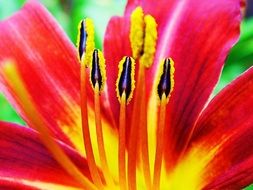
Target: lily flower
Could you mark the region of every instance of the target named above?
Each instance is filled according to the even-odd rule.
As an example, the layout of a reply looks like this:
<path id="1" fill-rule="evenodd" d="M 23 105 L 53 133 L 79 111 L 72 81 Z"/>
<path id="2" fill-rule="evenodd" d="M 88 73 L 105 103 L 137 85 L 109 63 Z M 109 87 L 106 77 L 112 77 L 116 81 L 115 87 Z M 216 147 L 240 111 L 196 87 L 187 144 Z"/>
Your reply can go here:
<path id="1" fill-rule="evenodd" d="M 95 49 L 93 21 L 88 18 L 81 21 L 78 28 L 79 32 L 76 49 L 54 19 L 42 5 L 33 0 L 29 0 L 21 10 L 8 19 L 0 22 L 0 88 L 27 124 L 27 128 L 12 123 L 0 122 L 0 189 L 104 189 L 139 190 L 144 189 L 153 190 L 178 189 L 240 189 L 253 183 L 253 68 L 251 68 L 226 87 L 216 96 L 211 99 L 210 96 L 218 80 L 228 52 L 238 39 L 240 31 L 242 1 L 238 0 L 166 0 L 154 1 L 128 0 L 124 16 L 111 18 L 107 28 L 102 51 Z"/>

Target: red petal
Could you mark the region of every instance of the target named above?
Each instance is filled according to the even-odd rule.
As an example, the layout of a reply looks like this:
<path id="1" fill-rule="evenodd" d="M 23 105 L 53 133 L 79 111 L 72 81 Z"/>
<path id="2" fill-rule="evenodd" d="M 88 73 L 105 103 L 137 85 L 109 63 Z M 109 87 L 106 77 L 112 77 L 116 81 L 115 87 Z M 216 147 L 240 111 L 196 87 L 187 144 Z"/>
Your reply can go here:
<path id="1" fill-rule="evenodd" d="M 207 179 L 214 181 L 209 185 L 212 187 L 224 187 L 233 185 L 243 187 L 253 182 L 253 175 L 248 175 L 246 179 L 244 173 L 248 169 L 252 172 L 253 164 L 252 160 L 253 156 L 253 111 L 252 107 L 253 103 L 253 67 L 228 86 L 219 94 L 214 98 L 203 113 L 196 126 L 196 129 L 191 140 L 192 146 L 201 144 L 206 149 L 211 151 L 214 147 L 218 147 L 218 151 L 206 170 Z"/>
<path id="2" fill-rule="evenodd" d="M 82 139 L 80 124 L 80 76 L 80 67 L 77 58 L 76 50 L 62 30 L 48 12 L 39 4 L 34 1 L 29 1 L 19 12 L 9 19 L 0 23 L 0 36 L 1 40 L 0 49 L 0 61 L 10 58 L 16 62 L 20 74 L 26 85 L 27 89 L 36 105 L 38 112 L 44 117 L 45 122 L 57 138 L 70 145 L 75 141 L 72 136 L 76 136 L 80 139 Z M 18 102 L 17 98 L 10 87 L 2 80 L 2 88 L 5 93 L 14 106 L 22 116 L 27 123 L 29 123 L 30 118 L 23 114 L 22 106 L 22 102 Z M 92 100 L 93 94 L 90 87 L 88 90 L 88 97 Z M 102 112 L 107 114 L 102 107 Z"/>
<path id="3" fill-rule="evenodd" d="M 132 55 L 130 47 L 129 34 L 129 19 L 125 18 L 117 17 L 112 17 L 108 25 L 106 30 L 106 34 L 104 40 L 104 52 L 106 60 L 107 84 L 108 91 L 107 91 L 110 103 L 110 108 L 111 106 L 114 116 L 115 120 L 118 124 L 119 104 L 118 99 L 116 95 L 116 82 L 118 74 L 118 64 L 123 57 L 126 56 L 130 56 Z"/>
<path id="4" fill-rule="evenodd" d="M 223 173 L 214 180 L 204 188 L 202 188 L 206 190 L 211 189 L 242 189 L 247 186 L 253 183 L 253 155 L 251 158 L 245 161 L 244 162 L 233 167 L 227 171 Z"/>
<path id="5" fill-rule="evenodd" d="M 236 127 L 223 134 L 223 135 L 220 139 L 216 139 L 215 143 L 212 141 L 216 138 L 209 136 L 205 142 L 197 142 L 197 144 L 202 144 L 208 151 L 212 151 L 213 147 L 219 147 L 214 157 L 210 162 L 204 172 L 207 184 L 205 185 L 206 189 L 241 189 L 246 186 L 250 185 L 253 181 L 253 141 L 252 143 L 253 135 L 253 127 L 252 122 L 250 123 L 245 122 Z"/>
<path id="6" fill-rule="evenodd" d="M 38 134 L 34 131 L 28 128 L 15 125 L 10 123 L 0 122 L 0 156 L 1 160 L 0 165 L 0 178 L 7 178 L 19 180 L 25 180 L 50 183 L 60 184 L 74 186 L 78 187 L 79 183 L 77 182 L 66 172 L 63 169 L 54 159 L 48 151 L 41 142 Z M 60 145 L 65 152 L 86 176 L 90 179 L 90 176 L 86 160 L 79 156 L 80 155 L 62 143 Z"/>
<path id="7" fill-rule="evenodd" d="M 237 129 L 244 125 L 252 126 L 253 120 L 253 109 L 250 108 L 253 104 L 253 67 L 247 71 L 222 90 L 209 104 L 199 119 L 196 125 L 191 142 L 196 141 L 200 139 L 205 139 L 211 137 L 213 137 L 207 141 L 210 142 L 211 139 L 213 139 L 213 143 L 220 138 L 225 134 L 234 130 L 239 130 Z"/>
<path id="8" fill-rule="evenodd" d="M 159 31 L 160 35 L 157 48 L 156 59 L 149 78 L 154 78 L 157 69 L 158 63 L 163 57 L 171 57 L 175 62 L 175 84 L 170 101 L 170 105 L 167 114 L 170 118 L 171 122 L 167 124 L 167 134 L 170 134 L 167 141 L 166 153 L 168 158 L 174 160 L 171 155 L 177 156 L 186 146 L 194 124 L 207 101 L 217 82 L 226 57 L 230 48 L 234 45 L 238 38 L 239 34 L 239 27 L 241 19 L 240 6 L 240 1 L 230 0 L 198 0 L 194 1 L 187 0 L 183 1 L 175 1 L 174 7 L 168 15 L 166 22 L 160 26 Z"/>

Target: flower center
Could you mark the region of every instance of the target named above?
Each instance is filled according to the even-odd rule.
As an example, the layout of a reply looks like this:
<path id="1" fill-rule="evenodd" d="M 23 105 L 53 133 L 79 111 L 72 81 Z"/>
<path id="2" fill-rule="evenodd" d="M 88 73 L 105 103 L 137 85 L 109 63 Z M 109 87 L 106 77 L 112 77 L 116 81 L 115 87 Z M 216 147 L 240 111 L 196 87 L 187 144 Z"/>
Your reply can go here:
<path id="1" fill-rule="evenodd" d="M 130 19 L 131 23 L 129 36 L 133 55 L 133 57 L 124 56 L 118 65 L 119 69 L 118 76 L 116 83 L 116 93 L 120 104 L 118 130 L 118 179 L 115 180 L 111 175 L 108 165 L 104 143 L 100 109 L 100 94 L 103 93 L 106 78 L 105 69 L 105 61 L 102 52 L 96 49 L 94 44 L 94 28 L 93 23 L 89 18 L 80 22 L 78 39 L 77 43 L 79 58 L 81 65 L 81 107 L 84 144 L 89 168 L 93 182 L 99 189 L 103 189 L 107 187 L 124 189 L 137 190 L 137 156 L 138 154 L 136 145 L 140 143 L 140 153 L 143 169 L 142 169 L 145 180 L 146 189 L 160 189 L 160 179 L 164 146 L 164 141 L 163 137 L 166 117 L 166 106 L 174 86 L 174 64 L 172 58 L 166 58 L 161 61 L 158 76 L 156 81 L 157 91 L 157 98 L 159 101 L 159 113 L 157 129 L 157 135 L 162 138 L 157 138 L 156 146 L 155 159 L 153 166 L 153 175 L 151 175 L 149 148 L 147 125 L 147 113 L 146 82 L 146 70 L 152 66 L 155 54 L 157 37 L 157 25 L 155 19 L 150 15 L 144 15 L 143 11 L 141 7 L 137 7 L 133 12 Z M 88 67 L 90 71 L 90 81 L 94 90 L 95 120 L 97 141 L 101 166 L 101 171 L 99 170 L 95 161 L 94 155 L 91 143 L 91 137 L 88 122 L 86 85 L 86 70 Z M 127 120 L 127 109 L 128 104 L 133 98 L 133 108 L 131 112 L 131 121 L 129 124 Z M 139 65 L 138 69 L 137 82 L 135 82 L 135 63 Z M 126 138 L 126 126 L 130 124 L 130 131 L 127 142 Z"/>

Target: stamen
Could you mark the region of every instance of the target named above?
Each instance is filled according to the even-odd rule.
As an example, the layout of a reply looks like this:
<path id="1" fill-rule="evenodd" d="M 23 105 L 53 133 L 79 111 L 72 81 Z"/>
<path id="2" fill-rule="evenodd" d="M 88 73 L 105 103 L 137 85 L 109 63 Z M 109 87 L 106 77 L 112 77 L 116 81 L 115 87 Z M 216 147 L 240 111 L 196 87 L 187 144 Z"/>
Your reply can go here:
<path id="1" fill-rule="evenodd" d="M 121 189 L 125 190 L 127 188 L 126 179 L 126 165 L 125 167 L 126 157 L 125 153 L 126 149 L 126 136 L 125 132 L 126 124 L 126 103 L 130 103 L 129 102 L 132 97 L 133 91 L 135 87 L 134 75 L 135 67 L 135 63 L 133 59 L 129 57 L 125 57 L 120 61 L 119 66 L 119 72 L 117 81 L 116 86 L 117 95 L 120 103 L 120 109 L 119 130 L 119 148 L 118 152 L 119 164 L 119 181 Z"/>
<path id="2" fill-rule="evenodd" d="M 133 56 L 134 59 L 137 59 L 141 54 L 143 50 L 144 36 L 144 18 L 143 20 L 144 14 L 142 8 L 139 6 L 133 11 L 131 15 L 130 34 L 130 39 Z"/>
<path id="3" fill-rule="evenodd" d="M 169 100 L 169 98 L 173 90 L 174 86 L 174 63 L 172 59 L 170 58 L 166 58 L 168 59 L 163 60 L 160 65 L 158 78 L 157 83 L 157 91 L 160 103 L 159 119 L 158 123 L 157 132 L 157 137 L 156 150 L 154 167 L 153 184 L 153 189 L 155 190 L 159 190 L 160 186 L 160 179 L 162 163 L 164 147 L 164 137 L 165 139 L 164 132 L 166 116 L 166 106 Z"/>
<path id="4" fill-rule="evenodd" d="M 78 30 L 77 44 L 79 58 L 80 62 L 84 62 L 83 63 L 86 67 L 90 66 L 92 58 L 92 53 L 95 48 L 94 31 L 94 26 L 93 21 L 89 18 L 85 18 L 87 19 L 83 20 L 79 23 Z"/>
<path id="5" fill-rule="evenodd" d="M 132 99 L 133 93 L 135 86 L 134 73 L 135 75 L 135 62 L 133 58 L 129 57 L 124 57 L 120 62 L 118 68 L 119 66 L 119 70 L 118 77 L 116 83 L 116 88 L 117 96 L 120 102 L 123 94 L 124 91 L 126 95 L 126 100 L 128 104 L 131 99 Z"/>
<path id="6" fill-rule="evenodd" d="M 38 112 L 29 94 L 26 89 L 25 85 L 23 84 L 22 79 L 18 71 L 13 62 L 6 62 L 3 68 L 3 74 L 8 84 L 11 85 L 14 92 L 17 96 L 22 104 L 23 109 L 26 115 L 31 119 L 29 125 L 38 131 L 41 139 L 43 143 L 52 154 L 53 156 L 64 169 L 75 179 L 81 184 L 84 189 L 88 189 L 95 190 L 97 189 L 81 172 L 76 166 L 63 151 L 50 134 L 50 132 L 46 126 L 41 115 Z"/>
<path id="7" fill-rule="evenodd" d="M 145 23 L 145 35 L 144 42 L 143 53 L 140 59 L 140 63 L 145 65 L 145 67 L 149 68 L 152 64 L 153 62 L 156 49 L 157 33 L 157 24 L 155 20 L 151 15 L 147 15 L 144 19 Z"/>
<path id="8" fill-rule="evenodd" d="M 102 184 L 100 176 L 96 165 L 94 156 L 91 142 L 89 126 L 88 121 L 87 102 L 86 83 L 86 71 L 85 62 L 82 61 L 81 64 L 81 75 L 80 79 L 81 85 L 81 112 L 83 137 L 85 149 L 86 152 L 88 165 L 91 175 L 92 178 L 97 187 L 102 188 Z"/>
<path id="9" fill-rule="evenodd" d="M 99 93 L 103 90 L 105 82 L 105 62 L 104 57 L 101 51 L 95 49 L 93 53 L 92 65 L 91 70 L 90 80 L 94 90 L 95 113 L 96 132 L 97 136 L 97 142 L 98 146 L 99 154 L 102 170 L 103 173 L 107 184 L 111 186 L 113 186 L 113 180 L 110 174 L 108 164 L 106 157 L 104 142 L 102 126 L 101 118 L 100 103 L 100 98 Z"/>

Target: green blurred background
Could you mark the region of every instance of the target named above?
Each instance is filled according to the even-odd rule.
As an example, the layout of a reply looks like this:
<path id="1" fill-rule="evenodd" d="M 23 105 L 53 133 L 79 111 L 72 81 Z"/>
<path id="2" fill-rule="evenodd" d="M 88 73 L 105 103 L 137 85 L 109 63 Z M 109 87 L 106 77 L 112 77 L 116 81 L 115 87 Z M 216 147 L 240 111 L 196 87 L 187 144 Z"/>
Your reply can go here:
<path id="1" fill-rule="evenodd" d="M 126 1 L 127 0 L 40 0 L 56 18 L 75 44 L 77 32 L 77 26 L 80 20 L 84 17 L 90 17 L 94 19 L 96 30 L 96 44 L 101 48 L 102 44 L 102 40 L 107 22 L 112 15 L 122 15 Z M 214 95 L 235 78 L 251 66 L 253 65 L 253 17 L 251 17 L 253 10 L 252 0 L 247 1 L 252 4 L 247 7 L 246 16 L 242 24 L 240 41 L 237 44 L 232 50 L 226 62 L 220 81 L 215 90 Z M 24 124 L 21 118 L 16 113 L 0 92 L 0 120 L 9 121 Z M 26 0 L 0 0 L 0 19 L 4 19 L 20 8 Z M 253 185 L 245 189 L 249 190 L 253 190 Z"/>

